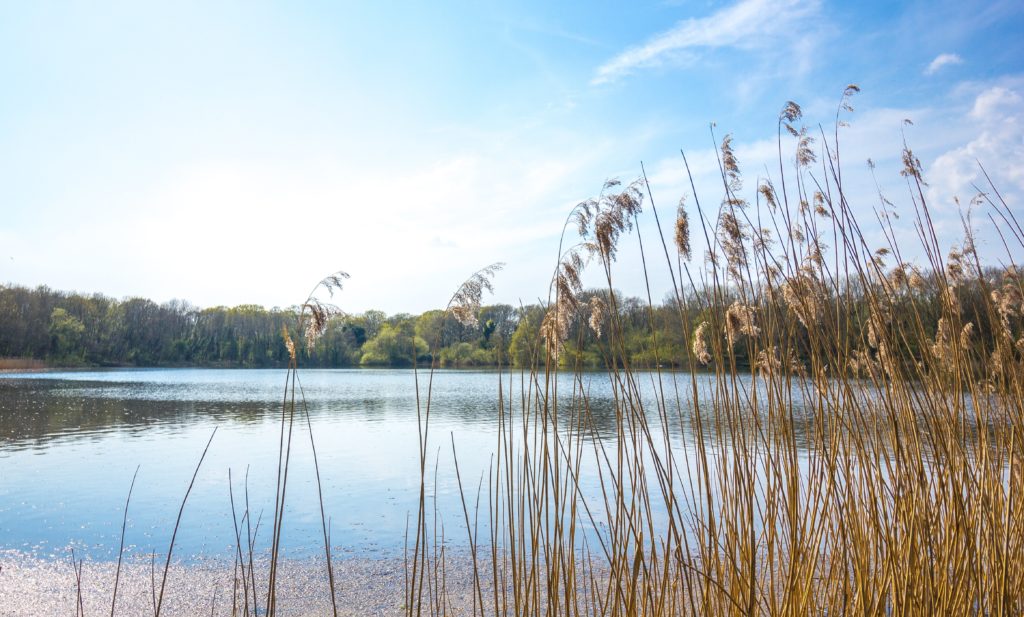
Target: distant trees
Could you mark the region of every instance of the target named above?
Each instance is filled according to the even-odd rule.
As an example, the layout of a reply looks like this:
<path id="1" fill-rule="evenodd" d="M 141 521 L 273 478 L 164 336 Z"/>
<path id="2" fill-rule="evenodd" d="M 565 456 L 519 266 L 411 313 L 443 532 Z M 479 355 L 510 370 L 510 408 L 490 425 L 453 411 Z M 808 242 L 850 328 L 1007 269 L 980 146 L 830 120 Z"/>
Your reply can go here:
<path id="1" fill-rule="evenodd" d="M 76 363 L 83 361 L 84 349 L 81 343 L 85 332 L 85 326 L 81 320 L 68 313 L 66 309 L 58 307 L 53 310 L 50 317 L 49 331 L 51 338 L 51 354 L 65 362 Z"/>
<path id="2" fill-rule="evenodd" d="M 159 304 L 144 298 L 113 299 L 99 294 L 87 295 L 55 291 L 47 287 L 0 286 L 0 357 L 22 357 L 40 359 L 58 366 L 178 366 L 287 367 L 288 355 L 283 334 L 285 327 L 295 328 L 297 309 L 268 309 L 255 305 L 201 309 L 181 300 Z M 438 309 L 418 315 L 401 314 L 390 316 L 378 310 L 333 319 L 311 349 L 297 336 L 302 367 L 399 366 L 436 361 L 443 366 L 485 366 L 507 361 L 507 342 L 516 330 L 518 311 L 507 305 L 483 306 L 478 326 L 466 326 Z"/>
<path id="3" fill-rule="evenodd" d="M 255 305 L 201 309 L 180 300 L 159 305 L 142 297 L 117 300 L 98 294 L 86 295 L 56 291 L 43 287 L 0 286 L 0 357 L 22 357 L 44 360 L 53 365 L 286 367 L 289 356 L 283 332 L 297 325 L 297 308 L 269 309 Z M 440 310 L 390 316 L 377 310 L 334 318 L 311 349 L 292 331 L 302 367 L 399 366 L 434 363 L 442 367 L 531 366 L 545 363 L 544 325 L 548 310 L 540 305 L 514 306 L 498 304 L 481 307 L 470 325 Z M 579 310 L 562 324 L 565 340 L 559 345 L 558 363 L 565 367 L 602 368 L 611 360 L 637 367 L 689 368 L 693 331 L 699 323 L 723 324 L 726 316 L 720 310 L 702 305 L 697 296 L 677 298 L 673 295 L 658 305 L 605 290 L 585 290 L 578 294 Z M 914 326 L 910 316 L 921 316 L 929 341 L 941 338 L 936 325 L 942 315 L 938 281 L 925 274 L 915 286 L 904 286 L 893 292 L 894 313 L 890 316 L 891 326 L 901 331 Z M 1002 273 L 993 270 L 959 284 L 955 292 L 965 317 L 973 322 L 978 341 L 990 340 L 1000 325 L 998 318 L 985 311 L 985 300 L 1000 284 Z M 864 290 L 854 282 L 840 289 L 835 301 L 844 303 L 838 344 L 857 349 L 867 340 L 870 309 Z M 785 306 L 765 304 L 771 294 L 764 294 L 750 309 L 781 320 L 796 319 Z M 800 360 L 806 360 L 808 331 L 799 330 L 787 344 Z M 751 365 L 746 347 L 738 346 L 733 355 L 738 367 Z M 909 347 L 902 361 L 913 363 L 927 350 Z M 602 306 L 608 313 L 596 320 L 592 306 Z M 733 303 L 724 288 L 722 307 Z M 616 349 L 608 349 L 608 340 L 616 341 Z M 608 328 L 616 329 L 611 340 Z"/>
<path id="4" fill-rule="evenodd" d="M 261 367 L 286 365 L 288 356 L 281 333 L 284 324 L 294 324 L 296 316 L 293 310 L 268 310 L 254 305 L 200 309 L 179 300 L 159 305 L 147 299 L 133 298 L 120 301 L 100 295 L 85 295 L 52 291 L 46 287 L 0 286 L 0 356 L 38 358 L 56 365 L 82 365 L 163 366 L 184 365 Z M 312 355 L 306 354 L 304 360 L 308 366 L 318 363 Z"/>
<path id="5" fill-rule="evenodd" d="M 423 338 L 415 335 L 414 321 L 411 317 L 401 316 L 390 323 L 384 323 L 377 334 L 363 345 L 359 364 L 366 366 L 406 366 L 429 359 L 428 352 L 430 348 Z"/>

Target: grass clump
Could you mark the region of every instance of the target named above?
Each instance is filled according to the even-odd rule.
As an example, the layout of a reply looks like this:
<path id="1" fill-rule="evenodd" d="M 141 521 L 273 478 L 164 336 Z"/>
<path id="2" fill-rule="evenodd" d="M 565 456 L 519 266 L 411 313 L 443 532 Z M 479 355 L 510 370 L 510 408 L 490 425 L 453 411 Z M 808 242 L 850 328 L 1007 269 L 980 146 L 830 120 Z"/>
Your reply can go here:
<path id="1" fill-rule="evenodd" d="M 924 194 L 921 164 L 907 147 L 902 156 L 923 264 L 906 262 L 885 201 L 876 216 L 884 245 L 870 247 L 840 169 L 838 126 L 858 88 L 849 86 L 841 99 L 834 136 L 815 139 L 800 125 L 802 109 L 790 102 L 779 115 L 778 174 L 757 184 L 753 205 L 744 198 L 742 172 L 729 135 L 718 143 L 721 203 L 709 209 L 693 191 L 693 207 L 680 203 L 675 221 L 662 226 L 645 177 L 624 186 L 613 181 L 570 213 L 579 238 L 563 242 L 528 364 L 499 378 L 499 430 L 494 457 L 476 496 L 461 487 L 473 572 L 472 614 L 555 615 L 1020 614 L 1024 609 L 1024 515 L 1022 511 L 1021 429 L 1024 412 L 1024 334 L 1021 278 L 1014 259 L 1024 247 L 1024 236 L 1013 212 L 994 189 L 978 198 L 1000 224 L 1006 260 L 997 268 L 983 266 L 976 252 L 968 216 L 962 243 L 942 251 Z M 674 318 L 686 339 L 680 357 L 664 357 L 653 325 L 649 342 L 654 366 L 705 366 L 704 372 L 640 371 L 631 365 L 613 266 L 620 242 L 629 241 L 646 197 L 662 239 L 660 248 L 640 247 L 645 282 L 655 259 L 671 272 Z M 422 498 L 407 591 L 409 615 L 452 613 L 442 523 L 430 525 Z M 597 431 L 580 349 L 584 337 L 595 337 L 614 397 L 613 430 Z M 428 414 L 421 417 L 421 496 L 428 494 Z M 603 274 L 605 289 L 583 291 L 580 272 L 594 266 Z M 703 266 L 692 266 L 691 233 L 702 235 L 708 250 Z M 597 478 L 595 491 L 583 478 Z"/>

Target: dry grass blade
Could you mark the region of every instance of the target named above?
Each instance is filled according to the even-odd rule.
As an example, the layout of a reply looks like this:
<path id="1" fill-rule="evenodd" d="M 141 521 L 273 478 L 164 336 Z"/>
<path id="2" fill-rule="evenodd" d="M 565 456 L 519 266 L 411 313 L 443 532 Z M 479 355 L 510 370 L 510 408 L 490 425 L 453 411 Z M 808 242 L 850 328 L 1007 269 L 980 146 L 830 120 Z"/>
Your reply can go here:
<path id="1" fill-rule="evenodd" d="M 115 610 L 123 556 L 124 548 L 124 541 L 126 530 L 128 510 L 136 478 L 140 467 L 137 466 L 132 479 L 126 500 L 124 509 L 124 513 L 121 530 L 117 564 L 115 572 L 115 577 L 111 601 L 111 617 L 115 615 Z"/>
<path id="2" fill-rule="evenodd" d="M 208 441 L 197 464 L 193 475 L 182 501 L 173 530 L 163 571 L 162 576 L 159 594 L 156 596 L 154 610 L 155 617 L 159 617 L 163 602 L 164 594 L 167 581 L 176 538 L 187 501 L 206 455 L 217 431 L 215 427 Z"/>

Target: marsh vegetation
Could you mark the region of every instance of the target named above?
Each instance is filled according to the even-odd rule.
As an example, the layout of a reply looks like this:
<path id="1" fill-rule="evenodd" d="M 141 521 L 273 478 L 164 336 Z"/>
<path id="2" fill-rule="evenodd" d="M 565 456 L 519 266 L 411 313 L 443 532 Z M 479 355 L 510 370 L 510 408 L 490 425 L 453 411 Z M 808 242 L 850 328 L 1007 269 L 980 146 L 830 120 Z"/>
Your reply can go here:
<path id="1" fill-rule="evenodd" d="M 922 264 L 908 262 L 909 247 L 896 242 L 894 207 L 883 197 L 874 214 L 886 245 L 870 247 L 841 172 L 839 130 L 857 87 L 849 86 L 839 103 L 835 133 L 814 138 L 800 123 L 801 108 L 789 102 L 778 116 L 778 175 L 759 181 L 749 203 L 729 135 L 719 141 L 722 198 L 710 206 L 696 194 L 662 227 L 645 178 L 624 186 L 608 181 L 599 196 L 579 204 L 571 213 L 556 267 L 535 353 L 516 391 L 505 379 L 499 397 L 501 427 L 492 464 L 479 486 L 462 486 L 479 614 L 551 615 L 956 614 L 1012 615 L 1024 611 L 1024 525 L 1020 444 L 1024 395 L 1022 279 L 1014 261 L 1024 247 L 1022 228 L 994 186 L 971 201 L 996 222 L 1006 252 L 998 268 L 984 268 L 975 249 L 970 210 L 965 210 L 963 242 L 943 250 L 931 221 L 920 164 L 908 146 L 901 157 Z M 616 250 L 634 228 L 645 197 L 657 223 L 662 245 L 643 247 L 645 270 L 659 262 L 672 273 L 678 329 L 686 334 L 682 352 L 658 344 L 659 329 L 649 329 L 654 365 L 705 366 L 713 376 L 711 400 L 701 396 L 701 378 L 696 372 L 640 374 L 632 364 L 626 322 L 614 292 Z M 556 370 L 567 365 L 582 376 L 584 332 L 593 334 L 615 392 L 615 442 L 587 440 L 590 406 L 583 378 L 575 381 L 568 404 L 559 396 Z M 411 569 L 409 615 L 447 613 L 443 534 L 421 505 Z M 607 295 L 583 296 L 579 272 L 593 266 L 604 274 Z M 691 265 L 691 235 L 701 235 L 709 248 L 702 264 Z M 675 448 L 671 428 L 678 423 L 692 430 L 694 441 Z M 597 498 L 580 490 L 582 470 L 601 479 Z M 652 400 L 638 394 L 650 378 L 658 395 Z M 587 522 L 599 531 L 593 536 L 580 532 Z M 424 461 L 422 483 L 429 486 L 429 468 Z M 422 458 L 432 452 L 424 437 Z"/>
<path id="2" fill-rule="evenodd" d="M 908 146 L 901 157 L 909 194 L 901 225 L 912 224 L 920 243 L 914 250 L 897 240 L 894 208 L 884 197 L 872 211 L 854 203 L 864 194 L 843 184 L 840 125 L 858 88 L 849 86 L 838 105 L 835 132 L 811 136 L 795 103 L 786 104 L 778 119 L 778 170 L 746 188 L 729 135 L 717 139 L 722 191 L 712 202 L 697 193 L 669 208 L 653 203 L 645 176 L 628 184 L 611 181 L 569 213 L 552 272 L 539 274 L 551 289 L 546 303 L 521 309 L 502 334 L 482 305 L 498 266 L 481 269 L 458 288 L 447 308 L 430 315 L 439 327 L 406 333 L 416 401 L 418 498 L 404 540 L 404 593 L 397 604 L 405 614 L 624 615 L 957 614 L 1012 615 L 1024 612 L 1024 515 L 1022 509 L 1021 429 L 1024 424 L 1024 281 L 1015 261 L 1024 249 L 1024 231 L 994 186 L 979 194 L 965 212 L 962 242 L 941 247 L 926 200 L 920 163 Z M 300 447 L 312 452 L 316 486 L 321 485 L 317 438 L 297 369 L 336 330 L 353 333 L 352 322 L 315 293 L 277 326 L 289 370 L 279 417 L 277 488 L 266 559 L 258 544 L 253 511 L 237 507 L 232 614 L 286 614 L 276 594 L 291 456 Z M 471 332 L 494 366 L 493 443 L 488 463 L 467 473 L 458 436 L 436 429 L 444 350 L 466 342 L 444 340 L 448 326 Z M 674 284 L 665 301 L 624 299 L 616 291 L 616 253 L 633 235 L 641 210 L 652 212 L 661 243 L 641 247 L 644 269 L 627 275 L 646 279 L 653 268 L 666 268 Z M 346 597 L 337 594 L 329 510 L 320 501 L 325 611 L 344 612 Z M 983 264 L 974 245 L 971 217 L 977 210 L 996 221 L 1005 256 Z M 438 475 L 454 472 L 460 509 L 454 514 L 437 509 Z M 607 375 L 611 412 L 596 413 L 587 375 L 596 366 Z M 604 288 L 583 289 L 582 272 L 597 270 Z M 709 249 L 704 256 L 691 255 L 695 236 Z M 327 278 L 324 289 L 335 293 L 343 279 Z"/>

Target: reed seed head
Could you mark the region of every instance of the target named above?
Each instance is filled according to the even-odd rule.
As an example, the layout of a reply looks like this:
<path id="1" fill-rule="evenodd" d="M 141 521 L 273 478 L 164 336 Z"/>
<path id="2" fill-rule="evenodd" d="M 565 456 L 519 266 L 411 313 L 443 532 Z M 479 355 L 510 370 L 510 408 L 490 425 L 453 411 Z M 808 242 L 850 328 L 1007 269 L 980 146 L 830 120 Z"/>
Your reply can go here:
<path id="1" fill-rule="evenodd" d="M 887 278 L 890 286 L 893 290 L 899 290 L 905 288 L 909 285 L 909 280 L 906 271 L 905 266 L 901 264 L 902 265 L 895 266 L 890 272 Z"/>
<path id="2" fill-rule="evenodd" d="M 295 345 L 286 327 L 282 325 L 282 336 L 284 340 L 287 351 L 292 362 L 295 362 L 297 358 Z"/>
<path id="3" fill-rule="evenodd" d="M 1011 330 L 1011 320 L 1024 313 L 1024 304 L 1020 288 L 1011 277 L 1004 277 L 1005 282 L 1002 286 L 991 291 L 990 296 L 1000 321 L 1003 335 L 1009 337 Z"/>
<path id="4" fill-rule="evenodd" d="M 710 354 L 706 337 L 706 332 L 709 326 L 706 321 L 702 321 L 697 327 L 693 333 L 692 350 L 697 360 L 703 365 L 707 365 L 711 360 L 711 354 Z"/>
<path id="5" fill-rule="evenodd" d="M 564 303 L 558 302 L 553 305 L 546 313 L 540 327 L 540 333 L 545 342 L 545 346 L 547 353 L 552 360 L 558 360 L 563 342 L 568 338 L 568 334 L 571 323 L 571 312 Z"/>
<path id="6" fill-rule="evenodd" d="M 678 201 L 677 214 L 674 237 L 678 252 L 682 256 L 688 261 L 691 259 L 690 230 L 689 225 L 688 216 L 684 206 L 685 196 Z"/>
<path id="7" fill-rule="evenodd" d="M 971 340 L 972 340 L 975 330 L 973 322 L 968 322 L 963 327 L 960 334 L 960 347 L 965 351 L 969 349 Z"/>
<path id="8" fill-rule="evenodd" d="M 911 289 L 919 293 L 927 292 L 928 286 L 927 282 L 919 268 L 915 266 L 916 267 L 912 267 L 908 282 Z"/>
<path id="9" fill-rule="evenodd" d="M 493 293 L 492 279 L 504 266 L 504 262 L 496 262 L 477 271 L 462 283 L 450 300 L 447 309 L 458 322 L 465 326 L 476 326 L 478 322 L 478 316 L 481 306 L 483 292 Z"/>
<path id="10" fill-rule="evenodd" d="M 777 209 L 777 201 L 774 187 L 769 180 L 763 180 L 758 187 L 758 191 L 764 198 L 769 208 L 773 211 Z"/>
<path id="11" fill-rule="evenodd" d="M 797 145 L 796 159 L 798 167 L 806 167 L 815 162 L 817 159 L 812 147 L 814 143 L 814 138 L 807 133 L 806 128 L 802 128 L 799 134 Z"/>
<path id="12" fill-rule="evenodd" d="M 944 317 L 938 320 L 935 338 L 931 345 L 931 350 L 940 367 L 949 370 L 955 360 L 957 351 L 961 349 L 966 351 L 969 347 L 970 341 L 974 328 L 972 323 L 968 322 L 959 333 L 955 331 L 953 324 Z"/>
<path id="13" fill-rule="evenodd" d="M 831 217 L 831 212 L 825 206 L 825 195 L 820 191 L 815 191 L 814 196 L 814 209 L 816 214 L 824 218 L 828 218 Z"/>
<path id="14" fill-rule="evenodd" d="M 730 273 L 737 278 L 741 276 L 743 267 L 747 265 L 747 254 L 745 244 L 747 236 L 744 226 L 739 220 L 732 209 L 726 209 L 721 213 L 719 221 L 719 239 L 725 255 L 727 267 Z"/>
<path id="15" fill-rule="evenodd" d="M 581 235 L 587 240 L 583 244 L 590 252 L 599 254 L 606 263 L 615 261 L 618 240 L 622 232 L 632 230 L 634 217 L 642 211 L 643 193 L 641 189 L 641 180 L 638 179 L 628 185 L 620 193 L 609 195 L 602 195 L 591 212 L 590 225 Z"/>
<path id="16" fill-rule="evenodd" d="M 330 319 L 336 315 L 343 314 L 341 310 L 335 305 L 322 302 L 318 299 L 310 297 L 302 308 L 303 315 L 307 316 L 304 321 L 304 333 L 307 349 L 312 349 L 319 338 L 326 330 Z"/>
<path id="17" fill-rule="evenodd" d="M 913 153 L 911 149 L 905 146 L 902 153 L 903 170 L 900 173 L 901 176 L 914 179 L 922 185 L 927 186 L 927 182 L 924 182 L 921 162 Z"/>
<path id="18" fill-rule="evenodd" d="M 755 337 L 760 334 L 760 329 L 755 322 L 755 308 L 742 304 L 736 301 L 727 309 L 725 319 L 725 335 L 731 347 L 741 335 Z"/>
<path id="19" fill-rule="evenodd" d="M 802 109 L 796 102 L 788 100 L 780 114 L 780 118 L 791 123 L 799 120 L 802 116 Z"/>
<path id="20" fill-rule="evenodd" d="M 742 186 L 742 180 L 739 165 L 732 146 L 733 139 L 731 134 L 726 134 L 723 139 L 720 146 L 722 166 L 726 176 L 729 190 L 735 192 L 741 190 Z"/>
<path id="21" fill-rule="evenodd" d="M 589 301 L 590 313 L 588 324 L 597 337 L 600 337 L 602 333 L 602 328 L 607 308 L 601 297 L 595 296 Z"/>
<path id="22" fill-rule="evenodd" d="M 338 271 L 322 279 L 320 284 L 326 289 L 331 297 L 333 297 L 334 293 L 342 291 L 344 281 L 351 277 L 348 273 L 342 271 Z"/>
<path id="23" fill-rule="evenodd" d="M 788 279 L 783 285 L 783 298 L 788 307 L 797 317 L 800 322 L 806 328 L 813 328 L 823 311 L 824 301 L 824 296 L 816 279 L 811 275 L 804 273 Z"/>
<path id="24" fill-rule="evenodd" d="M 770 374 L 777 374 L 781 372 L 782 368 L 782 364 L 778 356 L 777 347 L 773 345 L 770 349 L 758 351 L 755 361 L 755 367 L 764 372 Z"/>

